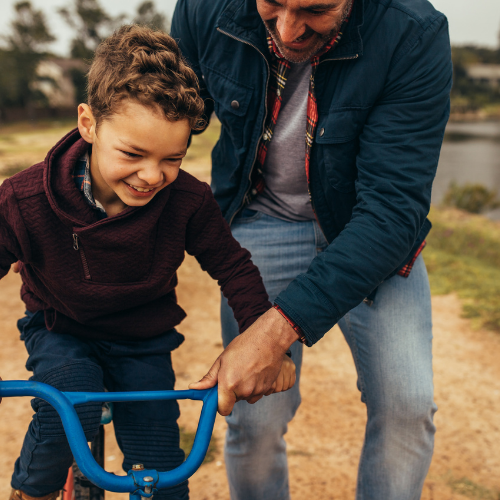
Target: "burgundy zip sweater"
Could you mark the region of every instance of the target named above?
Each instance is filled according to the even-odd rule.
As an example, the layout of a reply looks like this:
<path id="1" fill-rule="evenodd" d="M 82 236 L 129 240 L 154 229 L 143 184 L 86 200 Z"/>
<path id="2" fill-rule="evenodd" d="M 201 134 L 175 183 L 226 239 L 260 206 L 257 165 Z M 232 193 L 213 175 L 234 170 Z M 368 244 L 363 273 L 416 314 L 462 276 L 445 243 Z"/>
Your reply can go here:
<path id="1" fill-rule="evenodd" d="M 76 186 L 72 175 L 76 161 L 90 148 L 76 129 L 64 137 L 48 154 L 45 161 L 13 176 L 0 186 L 0 278 L 6 275 L 12 263 L 21 260 L 22 298 L 29 311 L 44 310 L 47 329 L 88 339 L 111 340 L 139 340 L 160 335 L 175 327 L 186 315 L 176 301 L 177 270 L 184 259 L 185 251 L 196 257 L 202 268 L 217 280 L 233 311 L 242 332 L 271 307 L 258 270 L 251 260 L 250 254 L 233 238 L 208 185 L 181 170 L 177 179 L 155 195 L 147 205 L 138 208 L 130 207 L 115 216 L 100 219 Z"/>

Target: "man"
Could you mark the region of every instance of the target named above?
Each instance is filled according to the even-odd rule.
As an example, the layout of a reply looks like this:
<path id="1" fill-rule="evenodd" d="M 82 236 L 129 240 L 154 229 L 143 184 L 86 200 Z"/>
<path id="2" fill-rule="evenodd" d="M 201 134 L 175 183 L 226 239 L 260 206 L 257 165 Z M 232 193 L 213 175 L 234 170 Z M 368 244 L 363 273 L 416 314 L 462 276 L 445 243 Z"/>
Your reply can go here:
<path id="1" fill-rule="evenodd" d="M 368 413 L 365 441 L 360 460 L 357 499 L 418 500 L 431 459 L 434 437 L 430 296 L 426 270 L 420 253 L 431 225 L 426 218 L 445 125 L 448 117 L 452 69 L 446 18 L 424 0 L 178 0 L 171 31 L 200 80 L 208 118 L 214 110 L 221 122 L 221 136 L 212 153 L 212 189 L 235 237 L 249 249 L 275 305 L 239 337 L 227 303 L 222 304 L 222 329 L 226 349 L 205 377 L 191 387 L 204 388 L 219 383 L 219 411 L 228 418 L 226 460 L 232 500 L 289 499 L 286 451 L 283 435 L 300 402 L 298 383 L 290 392 L 263 399 L 277 375 L 283 354 L 290 346 L 300 379 L 301 347 L 299 340 L 311 347 L 337 322 L 351 349 L 358 373 L 358 386 Z"/>

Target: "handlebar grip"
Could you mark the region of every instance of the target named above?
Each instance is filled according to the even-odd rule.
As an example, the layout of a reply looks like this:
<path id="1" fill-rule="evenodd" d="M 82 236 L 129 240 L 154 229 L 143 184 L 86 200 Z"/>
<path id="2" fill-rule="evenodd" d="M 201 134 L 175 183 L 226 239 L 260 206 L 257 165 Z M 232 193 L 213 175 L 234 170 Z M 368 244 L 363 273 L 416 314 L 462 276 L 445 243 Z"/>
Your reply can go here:
<path id="1" fill-rule="evenodd" d="M 158 473 L 159 481 L 155 484 L 155 488 L 167 488 L 181 483 L 193 475 L 202 463 L 207 452 L 213 430 L 218 404 L 217 386 L 207 390 L 163 391 L 109 392 L 92 393 L 88 392 L 62 392 L 44 383 L 29 381 L 0 381 L 0 397 L 31 396 L 41 398 L 53 406 L 59 414 L 74 457 L 82 473 L 91 481 L 98 486 L 106 490 L 122 493 L 128 492 L 132 493 L 139 488 L 132 476 L 117 476 L 102 469 L 96 462 L 91 453 L 75 409 L 74 405 L 89 402 L 113 402 L 159 400 L 188 399 L 203 401 L 203 405 L 193 447 L 186 461 L 176 468 L 170 471 Z"/>

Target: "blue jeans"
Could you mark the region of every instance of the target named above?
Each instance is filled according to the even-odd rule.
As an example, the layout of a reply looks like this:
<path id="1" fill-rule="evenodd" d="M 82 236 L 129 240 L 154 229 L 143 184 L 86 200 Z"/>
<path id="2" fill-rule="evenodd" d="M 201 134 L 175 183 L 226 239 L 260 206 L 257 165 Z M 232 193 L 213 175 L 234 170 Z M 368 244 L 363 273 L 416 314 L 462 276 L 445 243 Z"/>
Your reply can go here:
<path id="1" fill-rule="evenodd" d="M 175 380 L 170 353 L 184 338 L 174 330 L 157 337 L 140 341 L 127 341 L 117 342 L 82 340 L 67 334 L 55 333 L 47 330 L 42 312 L 33 313 L 27 312 L 25 317 L 19 320 L 18 325 L 29 356 L 26 366 L 34 375 L 29 379 L 49 384 L 62 391 L 85 391 L 102 392 L 105 386 L 109 391 L 173 390 Z M 113 421 L 118 444 L 124 455 L 123 467 L 126 472 L 136 463 L 143 463 L 147 469 L 163 471 L 175 468 L 184 461 L 184 453 L 179 446 L 179 431 L 177 423 L 179 409 L 176 401 L 150 401 L 144 402 L 114 403 Z M 61 489 L 64 485 L 73 458 L 58 414 L 49 404 L 36 397 L 31 403 L 35 412 L 24 441 L 20 456 L 16 461 L 11 483 L 13 488 L 21 490 L 30 496 L 39 497 Z M 88 441 L 95 436 L 98 430 L 102 411 L 101 403 L 89 403 L 75 406 Z M 163 500 L 187 500 L 189 495 L 187 481 L 175 487 L 163 490 L 154 497 Z"/>
<path id="2" fill-rule="evenodd" d="M 432 360 L 432 333 L 430 291 L 424 262 L 420 255 L 408 279 L 395 275 L 381 285 L 371 306 L 361 303 L 340 320 L 339 325 L 352 353 L 358 374 L 358 386 L 368 413 L 365 439 L 358 471 L 357 500 L 419 500 L 432 455 L 435 429 L 432 418 L 437 408 L 433 401 Z M 299 381 L 303 346 L 297 342 L 292 346 L 292 357 L 297 367 L 297 383 L 291 391 L 265 397 L 252 406 L 243 401 L 237 403 L 231 415 L 227 417 L 228 429 L 226 439 L 225 458 L 232 500 L 289 500 L 288 471 L 284 434 L 300 403 Z M 232 225 L 233 236 L 251 252 L 253 262 L 259 267 L 271 301 L 299 274 L 306 272 L 312 259 L 328 245 L 315 221 L 290 223 L 258 212 L 246 210 Z M 222 298 L 221 315 L 223 341 L 227 345 L 238 333 L 238 328 L 226 300 Z"/>

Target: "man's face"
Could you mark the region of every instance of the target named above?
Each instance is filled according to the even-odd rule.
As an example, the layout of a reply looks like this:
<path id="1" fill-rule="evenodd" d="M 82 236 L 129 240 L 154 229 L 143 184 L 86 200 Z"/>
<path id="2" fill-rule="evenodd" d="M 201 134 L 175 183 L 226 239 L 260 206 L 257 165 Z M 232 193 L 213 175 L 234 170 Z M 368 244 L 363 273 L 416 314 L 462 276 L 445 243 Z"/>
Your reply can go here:
<path id="1" fill-rule="evenodd" d="M 305 62 L 313 56 L 335 36 L 349 13 L 353 0 L 257 0 L 257 9 L 265 25 L 282 55 L 289 61 L 294 63 Z"/>
<path id="2" fill-rule="evenodd" d="M 174 122 L 167 120 L 159 110 L 152 109 L 132 100 L 124 100 L 120 105 L 119 111 L 106 118 L 100 123 L 96 132 L 95 124 L 86 129 L 80 122 L 85 120 L 79 116 L 79 127 L 83 138 L 92 144 L 91 163 L 92 189 L 95 198 L 105 206 L 114 206 L 113 213 L 129 206 L 144 206 L 161 190 L 170 184 L 177 178 L 182 160 L 186 153 L 188 140 L 191 130 L 187 119 Z M 86 109 L 90 116 L 87 124 L 92 123 L 93 117 L 87 105 L 80 105 L 83 115 Z"/>

